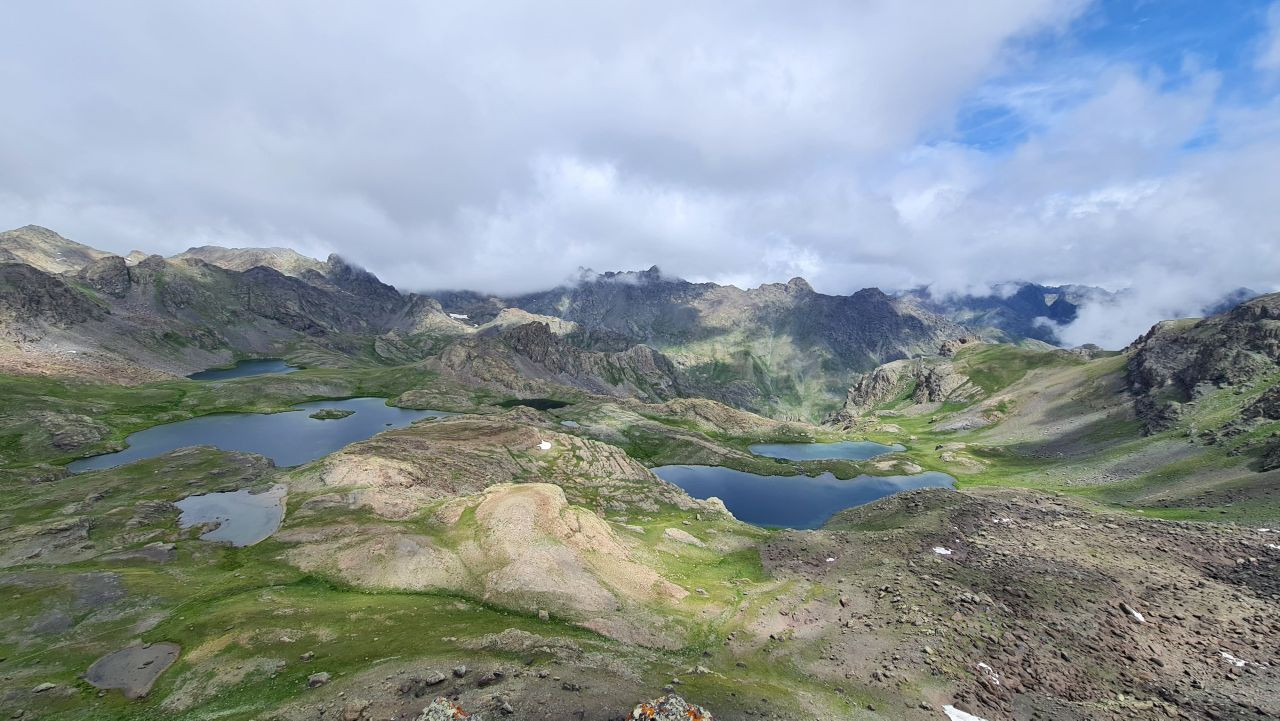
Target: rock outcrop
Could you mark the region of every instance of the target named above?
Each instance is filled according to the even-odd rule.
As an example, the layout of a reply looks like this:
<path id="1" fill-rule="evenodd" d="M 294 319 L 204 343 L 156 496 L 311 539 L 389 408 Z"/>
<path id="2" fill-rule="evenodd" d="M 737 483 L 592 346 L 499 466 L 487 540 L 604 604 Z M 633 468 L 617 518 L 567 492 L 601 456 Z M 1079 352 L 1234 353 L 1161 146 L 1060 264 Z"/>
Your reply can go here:
<path id="1" fill-rule="evenodd" d="M 43 338 L 51 328 L 67 329 L 77 324 L 103 319 L 107 312 L 82 292 L 74 288 L 61 278 L 26 264 L 0 264 L 0 338 L 19 342 Z"/>
<path id="2" fill-rule="evenodd" d="M 1181 415 L 1185 405 L 1212 389 L 1243 384 L 1280 367 L 1280 293 L 1255 298 L 1225 313 L 1196 322 L 1168 321 L 1157 324 L 1130 347 L 1131 355 L 1127 368 L 1127 385 L 1135 400 L 1135 409 L 1147 432 L 1157 432 L 1171 427 Z"/>
<path id="3" fill-rule="evenodd" d="M 87 285 L 100 292 L 118 298 L 123 298 L 129 291 L 131 284 L 128 265 L 123 257 L 112 255 L 100 258 L 91 262 L 80 270 L 78 274 L 79 279 Z"/>
<path id="4" fill-rule="evenodd" d="M 481 715 L 467 713 L 461 707 L 444 697 L 438 697 L 426 706 L 418 717 L 416 721 L 457 721 L 464 719 L 471 721 L 484 721 Z"/>
<path id="5" fill-rule="evenodd" d="M 604 395 L 652 400 L 665 400 L 681 395 L 682 387 L 678 372 L 669 358 L 648 346 L 636 345 L 619 352 L 584 350 L 553 332 L 547 323 L 531 322 L 495 333 L 461 339 L 444 349 L 432 364 L 463 384 L 481 385 L 522 395 L 546 393 L 550 385 L 566 386 Z"/>
<path id="6" fill-rule="evenodd" d="M 980 393 L 980 389 L 970 382 L 969 378 L 958 371 L 950 360 L 939 358 L 894 361 L 881 366 L 870 372 L 857 377 L 854 383 L 848 390 L 845 401 L 841 408 L 829 417 L 825 422 L 843 425 L 852 424 L 878 406 L 899 399 L 910 399 L 912 403 L 919 404 L 971 398 Z"/>
<path id="7" fill-rule="evenodd" d="M 654 700 L 638 704 L 633 710 L 629 718 L 633 721 L 713 721 L 713 716 L 705 708 L 689 703 L 679 696 L 674 694 L 669 694 Z"/>
<path id="8" fill-rule="evenodd" d="M 663 647 L 672 643 L 658 632 L 651 609 L 678 601 L 689 593 L 637 559 L 637 541 L 617 535 L 611 526 L 587 509 L 570 505 L 562 488 L 544 483 L 494 485 L 477 494 L 449 500 L 434 514 L 429 535 L 402 530 L 366 528 L 356 535 L 343 528 L 279 533 L 276 539 L 297 544 L 287 557 L 304 570 L 333 573 L 351 583 L 367 588 L 457 591 L 492 603 L 532 613 L 544 609 L 616 639 Z"/>
<path id="9" fill-rule="evenodd" d="M 536 478 L 561 485 L 571 502 L 604 511 L 633 506 L 656 511 L 661 502 L 689 509 L 706 507 L 678 488 L 657 478 L 644 466 L 616 446 L 583 437 L 561 433 L 531 424 L 521 413 L 537 413 L 524 408 L 498 416 L 464 416 L 423 423 L 385 433 L 347 447 L 307 469 L 308 488 L 323 489 L 352 489 L 344 503 L 366 507 L 387 518 L 404 518 L 416 512 L 422 505 L 442 499 L 481 492 L 489 486 Z M 539 449 L 543 440 L 552 444 L 549 451 Z"/>

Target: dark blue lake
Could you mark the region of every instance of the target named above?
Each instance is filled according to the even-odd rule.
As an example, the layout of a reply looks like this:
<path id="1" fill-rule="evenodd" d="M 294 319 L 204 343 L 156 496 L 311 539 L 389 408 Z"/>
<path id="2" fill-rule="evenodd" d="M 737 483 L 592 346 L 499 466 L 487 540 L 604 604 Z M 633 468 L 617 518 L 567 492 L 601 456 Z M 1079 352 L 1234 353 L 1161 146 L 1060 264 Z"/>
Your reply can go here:
<path id="1" fill-rule="evenodd" d="M 880 477 L 864 475 L 842 481 L 829 472 L 816 476 L 764 476 L 717 466 L 671 465 L 651 469 L 659 477 L 680 487 L 696 498 L 705 499 L 713 496 L 719 498 L 737 519 L 760 526 L 806 529 L 818 528 L 834 514 L 847 508 L 867 503 L 897 492 L 920 488 L 953 487 L 955 479 L 946 474 L 931 471 L 913 475 Z"/>
<path id="2" fill-rule="evenodd" d="M 903 451 L 905 447 L 897 444 L 888 445 L 867 441 L 842 441 L 829 443 L 794 443 L 754 444 L 747 448 L 753 455 L 791 460 L 824 460 L 833 459 L 864 460 L 885 454 Z"/>
<path id="3" fill-rule="evenodd" d="M 451 415 L 442 411 L 408 409 L 388 406 L 383 398 L 355 398 L 344 400 L 317 401 L 296 405 L 293 411 L 272 414 L 228 413 L 209 415 L 149 428 L 126 437 L 127 448 L 121 451 L 75 460 L 67 466 L 70 471 L 78 472 L 108 468 L 159 455 L 179 448 L 198 445 L 210 445 L 226 450 L 253 452 L 267 456 L 280 466 L 292 466 L 310 461 L 387 429 L 402 427 L 421 418 Z M 353 410 L 353 414 L 344 418 L 325 420 L 309 418 L 310 413 L 325 408 Z"/>
<path id="4" fill-rule="evenodd" d="M 240 360 L 232 368 L 212 369 L 201 371 L 188 375 L 189 380 L 224 380 L 255 375 L 289 373 L 299 369 L 288 365 L 281 359 Z"/>

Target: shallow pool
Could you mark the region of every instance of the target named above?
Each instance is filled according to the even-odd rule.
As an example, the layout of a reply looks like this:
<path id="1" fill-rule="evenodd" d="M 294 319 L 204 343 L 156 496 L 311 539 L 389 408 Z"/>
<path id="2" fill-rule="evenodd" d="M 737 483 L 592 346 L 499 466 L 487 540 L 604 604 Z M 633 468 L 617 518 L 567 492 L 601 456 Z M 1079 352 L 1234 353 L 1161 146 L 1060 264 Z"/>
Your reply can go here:
<path id="1" fill-rule="evenodd" d="M 286 490 L 285 485 L 277 485 L 271 489 L 257 494 L 244 490 L 190 496 L 174 503 L 181 511 L 179 526 L 185 528 L 216 522 L 217 527 L 199 536 L 202 540 L 226 542 L 238 547 L 253 545 L 268 537 L 278 529 L 283 519 Z"/>

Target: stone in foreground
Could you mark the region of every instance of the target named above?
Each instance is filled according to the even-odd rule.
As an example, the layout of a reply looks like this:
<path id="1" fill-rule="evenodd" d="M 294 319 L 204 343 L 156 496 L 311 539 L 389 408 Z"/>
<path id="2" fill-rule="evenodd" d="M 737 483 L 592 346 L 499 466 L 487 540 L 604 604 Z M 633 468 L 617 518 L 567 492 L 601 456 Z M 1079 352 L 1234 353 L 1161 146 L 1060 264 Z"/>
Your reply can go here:
<path id="1" fill-rule="evenodd" d="M 658 699 L 640 704 L 636 706 L 629 717 L 633 721 L 714 721 L 711 713 L 702 707 L 689 703 L 679 696 L 674 694 L 669 694 Z"/>
<path id="2" fill-rule="evenodd" d="M 429 705 L 424 708 L 417 721 L 455 721 L 461 719 L 469 719 L 469 721 L 484 721 L 480 715 L 469 714 L 461 708 L 444 697 L 436 697 Z"/>

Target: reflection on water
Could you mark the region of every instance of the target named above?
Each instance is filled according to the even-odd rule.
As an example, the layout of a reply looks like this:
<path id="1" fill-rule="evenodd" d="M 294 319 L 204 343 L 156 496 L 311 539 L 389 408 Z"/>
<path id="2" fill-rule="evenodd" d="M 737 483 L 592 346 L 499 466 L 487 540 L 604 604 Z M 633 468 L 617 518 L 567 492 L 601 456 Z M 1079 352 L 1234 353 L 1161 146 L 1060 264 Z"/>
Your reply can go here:
<path id="1" fill-rule="evenodd" d="M 864 460 L 885 454 L 903 451 L 905 447 L 897 444 L 888 445 L 867 441 L 843 441 L 830 443 L 788 443 L 756 444 L 749 446 L 749 451 L 754 455 L 791 460 L 820 460 L 833 459 Z"/>
<path id="2" fill-rule="evenodd" d="M 671 465 L 651 469 L 659 477 L 680 487 L 696 498 L 718 497 L 735 517 L 746 522 L 762 526 L 810 529 L 819 527 L 833 515 L 844 509 L 870 502 L 903 490 L 937 487 L 954 487 L 954 477 L 938 472 L 926 472 L 914 475 L 880 477 L 863 475 L 842 481 L 829 472 L 816 476 L 767 476 L 715 466 Z"/>
<path id="3" fill-rule="evenodd" d="M 224 450 L 252 452 L 268 456 L 279 466 L 292 466 L 307 462 L 369 437 L 390 427 L 404 427 L 416 419 L 451 415 L 442 411 L 408 409 L 388 406 L 383 398 L 355 398 L 338 401 L 319 401 L 296 405 L 293 411 L 271 414 L 236 413 L 216 414 L 153 427 L 130 435 L 126 440 L 128 447 L 121 451 L 76 460 L 67 466 L 73 472 L 103 469 L 162 454 L 179 448 L 198 445 L 211 445 Z M 308 414 L 323 408 L 354 410 L 352 415 L 339 419 L 323 420 L 310 418 Z"/>
<path id="4" fill-rule="evenodd" d="M 277 485 L 270 490 L 256 494 L 243 490 L 190 496 L 179 501 L 175 505 L 182 511 L 178 521 L 181 529 L 216 522 L 218 527 L 199 536 L 202 540 L 227 542 L 234 546 L 247 546 L 255 544 L 268 537 L 278 529 L 283 519 L 286 490 L 285 485 Z"/>
<path id="5" fill-rule="evenodd" d="M 288 373 L 299 369 L 288 365 L 282 359 L 257 359 L 237 362 L 232 368 L 212 369 L 204 370 L 188 375 L 188 379 L 205 381 L 222 380 L 258 375 Z"/>

